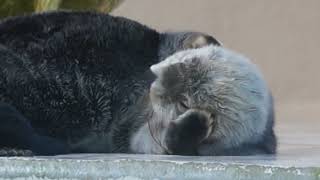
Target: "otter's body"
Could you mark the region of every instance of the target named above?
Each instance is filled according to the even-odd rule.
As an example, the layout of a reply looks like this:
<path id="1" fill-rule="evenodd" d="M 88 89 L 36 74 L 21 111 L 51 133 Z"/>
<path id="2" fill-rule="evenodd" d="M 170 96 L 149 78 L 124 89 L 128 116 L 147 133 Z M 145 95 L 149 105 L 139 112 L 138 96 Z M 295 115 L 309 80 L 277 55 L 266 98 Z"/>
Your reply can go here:
<path id="1" fill-rule="evenodd" d="M 205 34 L 192 32 L 174 33 L 161 33 L 128 19 L 101 14 L 91 13 L 55 12 L 7 19 L 0 24 L 0 147 L 23 149 L 31 150 L 35 155 L 50 155 L 66 153 L 140 153 L 194 155 L 233 155 L 274 154 L 276 147 L 276 141 L 273 131 L 273 107 L 270 95 L 259 72 L 242 56 L 230 53 L 222 48 L 217 51 L 213 46 L 200 48 L 209 44 L 220 45 L 215 39 Z M 217 56 L 221 66 L 212 62 Z M 187 50 L 194 48 L 202 49 Z"/>

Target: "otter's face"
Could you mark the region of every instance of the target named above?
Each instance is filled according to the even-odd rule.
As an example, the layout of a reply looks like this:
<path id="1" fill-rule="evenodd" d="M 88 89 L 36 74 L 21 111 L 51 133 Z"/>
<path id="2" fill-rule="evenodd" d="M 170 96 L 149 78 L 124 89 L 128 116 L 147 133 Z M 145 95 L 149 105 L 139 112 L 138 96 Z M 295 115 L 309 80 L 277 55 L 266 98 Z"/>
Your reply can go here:
<path id="1" fill-rule="evenodd" d="M 203 117 L 207 117 L 208 123 L 214 122 L 215 114 L 215 109 L 212 103 L 212 91 L 210 90 L 212 83 L 212 74 L 210 71 L 212 65 L 212 61 L 205 57 L 198 57 L 193 53 L 181 56 L 180 54 L 174 55 L 159 63 L 151 67 L 151 70 L 157 77 L 151 86 L 150 91 L 150 97 L 152 105 L 156 113 L 161 115 L 163 120 L 168 121 L 172 121 L 177 119 L 186 118 L 189 116 L 194 116 L 197 114 Z"/>
<path id="2" fill-rule="evenodd" d="M 198 117 L 194 121 L 206 119 L 207 124 L 212 125 L 206 137 L 206 142 L 211 142 L 220 139 L 225 143 L 234 145 L 246 140 L 254 139 L 253 134 L 263 132 L 267 119 L 267 110 L 270 105 L 269 98 L 269 93 L 266 84 L 257 68 L 246 58 L 241 55 L 217 46 L 208 46 L 202 48 L 187 50 L 176 53 L 158 64 L 151 66 L 151 70 L 157 77 L 151 86 L 150 91 L 150 98 L 155 113 L 159 115 L 161 121 L 175 122 L 192 117 Z M 214 131 L 211 130 L 214 126 Z"/>

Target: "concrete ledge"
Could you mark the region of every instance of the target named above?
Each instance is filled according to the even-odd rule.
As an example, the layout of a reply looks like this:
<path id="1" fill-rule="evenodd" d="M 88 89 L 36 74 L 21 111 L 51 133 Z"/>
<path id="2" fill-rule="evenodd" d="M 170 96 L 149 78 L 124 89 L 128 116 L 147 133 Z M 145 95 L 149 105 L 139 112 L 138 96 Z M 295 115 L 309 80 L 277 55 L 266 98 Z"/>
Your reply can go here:
<path id="1" fill-rule="evenodd" d="M 320 161 L 312 159 L 308 164 L 308 159 L 284 157 L 279 158 L 273 157 L 253 157 L 194 157 L 172 156 L 142 155 L 106 154 L 82 154 L 80 155 L 75 155 L 48 157 L 20 158 L 16 157 L 8 158 L 0 158 L 0 178 L 3 179 L 207 179 L 230 180 L 241 179 L 245 180 L 258 179 L 262 180 L 269 179 L 279 179 L 298 180 L 309 179 L 320 180 Z"/>

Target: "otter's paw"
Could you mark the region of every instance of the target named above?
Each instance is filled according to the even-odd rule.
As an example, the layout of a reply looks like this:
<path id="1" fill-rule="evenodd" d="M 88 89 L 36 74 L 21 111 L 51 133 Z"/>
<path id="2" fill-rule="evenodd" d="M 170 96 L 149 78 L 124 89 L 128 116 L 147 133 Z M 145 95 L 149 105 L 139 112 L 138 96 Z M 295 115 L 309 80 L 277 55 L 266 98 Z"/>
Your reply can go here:
<path id="1" fill-rule="evenodd" d="M 195 110 L 189 110 L 178 118 L 178 119 L 170 123 L 166 134 L 165 141 L 168 150 L 171 154 L 184 155 L 197 155 L 197 148 L 200 143 L 207 137 L 208 137 L 212 130 L 213 118 L 208 114 L 204 112 Z"/>
<path id="2" fill-rule="evenodd" d="M 32 156 L 34 155 L 32 151 L 30 150 L 21 149 L 9 148 L 3 147 L 5 148 L 1 148 L 0 151 L 0 157 L 3 156 L 7 156 L 5 157 L 10 156 Z"/>
<path id="3" fill-rule="evenodd" d="M 189 49 L 200 48 L 209 45 L 213 45 L 222 46 L 222 43 L 217 40 L 211 36 L 206 34 L 200 33 L 193 33 L 185 39 L 183 43 L 183 48 L 185 49 Z"/>

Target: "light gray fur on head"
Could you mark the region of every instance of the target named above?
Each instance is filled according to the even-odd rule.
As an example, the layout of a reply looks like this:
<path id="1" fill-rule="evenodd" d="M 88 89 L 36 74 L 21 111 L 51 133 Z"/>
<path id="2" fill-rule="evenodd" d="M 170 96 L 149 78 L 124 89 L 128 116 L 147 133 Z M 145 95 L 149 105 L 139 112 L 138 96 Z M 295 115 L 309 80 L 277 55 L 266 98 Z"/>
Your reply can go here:
<path id="1" fill-rule="evenodd" d="M 150 95 L 151 101 L 156 113 L 165 113 L 161 119 L 165 121 L 171 121 L 183 115 L 188 110 L 181 106 L 181 102 L 186 105 L 191 109 L 200 110 L 215 115 L 215 127 L 207 141 L 214 141 L 218 148 L 219 145 L 225 148 L 236 146 L 244 142 L 251 142 L 258 141 L 266 127 L 269 106 L 271 106 L 270 95 L 266 84 L 260 72 L 254 64 L 249 61 L 246 57 L 222 47 L 210 45 L 202 48 L 186 50 L 176 53 L 158 64 L 151 66 L 151 71 L 158 77 L 151 86 Z"/>

